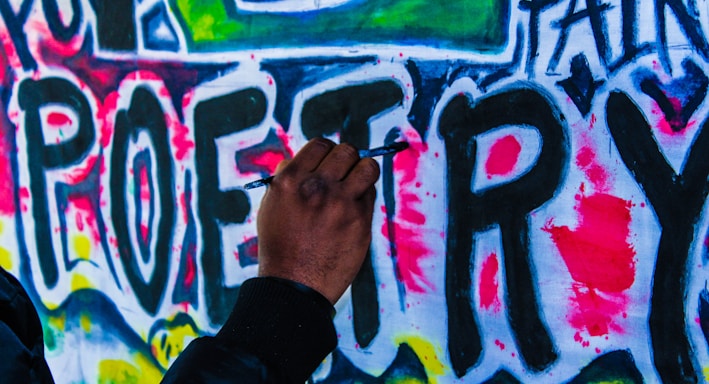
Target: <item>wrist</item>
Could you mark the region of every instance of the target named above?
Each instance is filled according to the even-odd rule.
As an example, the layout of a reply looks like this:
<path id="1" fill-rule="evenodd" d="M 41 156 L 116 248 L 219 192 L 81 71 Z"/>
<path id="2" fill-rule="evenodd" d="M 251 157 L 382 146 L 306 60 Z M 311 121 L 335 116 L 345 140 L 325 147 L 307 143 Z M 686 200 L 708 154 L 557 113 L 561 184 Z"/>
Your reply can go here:
<path id="1" fill-rule="evenodd" d="M 268 280 L 292 287 L 292 288 L 313 300 L 314 303 L 324 311 L 330 314 L 330 319 L 335 319 L 336 311 L 332 303 L 322 294 L 317 290 L 305 284 L 292 280 L 274 276 L 260 276 L 259 278 Z"/>

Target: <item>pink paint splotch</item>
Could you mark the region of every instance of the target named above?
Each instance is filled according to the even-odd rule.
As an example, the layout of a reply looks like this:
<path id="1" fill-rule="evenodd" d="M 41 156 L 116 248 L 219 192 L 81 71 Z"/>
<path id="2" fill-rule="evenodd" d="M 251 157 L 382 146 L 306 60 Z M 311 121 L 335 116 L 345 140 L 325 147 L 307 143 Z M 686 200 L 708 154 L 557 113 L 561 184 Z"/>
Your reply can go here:
<path id="1" fill-rule="evenodd" d="M 67 114 L 60 112 L 52 112 L 47 115 L 47 121 L 49 128 L 58 129 L 62 129 L 72 124 L 72 120 Z"/>
<path id="2" fill-rule="evenodd" d="M 282 151 L 274 150 L 269 150 L 267 149 L 255 154 L 251 159 L 247 159 L 253 166 L 258 167 L 265 170 L 266 173 L 272 174 L 276 172 L 277 165 L 282 161 L 288 159 L 288 154 Z"/>
<path id="3" fill-rule="evenodd" d="M 146 167 L 140 167 L 138 176 L 139 180 L 138 191 L 138 195 L 144 210 L 149 209 L 149 205 L 153 198 L 150 187 L 151 181 L 150 176 Z M 144 243 L 148 243 L 149 228 L 150 224 L 147 217 L 141 218 L 140 231 L 141 238 Z"/>
<path id="4" fill-rule="evenodd" d="M 488 157 L 485 162 L 485 169 L 488 179 L 490 179 L 494 176 L 508 176 L 515 168 L 518 162 L 522 147 L 517 138 L 513 135 L 506 135 L 496 140 L 490 148 Z"/>
<path id="5" fill-rule="evenodd" d="M 95 244 L 100 244 L 102 235 L 99 230 L 99 226 L 97 220 L 97 214 L 98 210 L 90 196 L 81 194 L 68 195 L 68 202 L 67 213 L 73 209 L 75 213 L 74 216 L 76 219 L 77 229 L 83 232 L 85 229 L 89 231 Z"/>
<path id="6" fill-rule="evenodd" d="M 96 113 L 96 119 L 100 127 L 100 143 L 101 147 L 106 148 L 110 145 L 113 138 L 114 126 L 115 119 L 117 112 L 118 101 L 120 96 L 117 91 L 113 91 L 106 96 L 102 103 L 98 103 L 98 109 Z"/>
<path id="7" fill-rule="evenodd" d="M 480 305 L 483 309 L 491 311 L 495 313 L 499 312 L 501 308 L 501 303 L 498 292 L 499 292 L 499 283 L 498 279 L 499 263 L 497 255 L 493 252 L 486 257 L 482 264 L 480 276 L 479 292 L 480 300 Z"/>
<path id="8" fill-rule="evenodd" d="M 196 246 L 193 245 L 189 247 L 188 252 L 186 256 L 186 269 L 185 278 L 182 285 L 186 288 L 191 288 L 194 283 L 197 272 L 197 268 L 195 260 L 196 258 Z"/>
<path id="9" fill-rule="evenodd" d="M 47 24 L 39 17 L 34 17 L 27 21 L 27 30 L 35 31 L 35 33 L 29 35 L 28 44 L 30 49 L 33 53 L 34 57 L 40 60 L 46 60 L 51 62 L 51 57 L 48 53 L 53 53 L 67 58 L 75 56 L 80 51 L 85 40 L 85 34 L 76 34 L 68 41 L 62 41 L 54 38 Z"/>
<path id="10" fill-rule="evenodd" d="M 680 120 L 679 113 L 682 109 L 680 100 L 675 97 L 671 97 L 667 100 L 672 104 L 673 108 L 677 113 L 673 119 L 667 120 L 665 114 L 658 105 L 654 102 L 650 112 L 655 119 L 655 124 L 656 136 L 661 143 L 671 145 L 683 140 L 687 136 L 688 132 L 692 132 L 699 123 L 695 120 L 690 120 L 683 129 L 676 130 L 672 127 L 681 127 L 683 123 Z"/>
<path id="11" fill-rule="evenodd" d="M 236 171 L 242 173 L 248 173 L 250 172 L 272 174 L 276 173 L 277 166 L 284 160 L 290 160 L 293 156 L 293 151 L 290 146 L 289 137 L 278 127 L 269 133 L 263 142 L 243 149 L 238 152 L 237 158 Z"/>
<path id="12" fill-rule="evenodd" d="M 609 191 L 609 183 L 610 177 L 607 171 L 604 167 L 597 163 L 596 159 L 596 155 L 593 148 L 588 145 L 580 147 L 576 157 L 576 163 L 579 168 L 584 171 L 586 177 L 592 186 L 595 192 L 606 193 Z"/>
<path id="13" fill-rule="evenodd" d="M 610 175 L 599 163 L 591 142 L 588 140 L 577 154 L 576 163 L 585 174 L 593 189 L 591 193 L 586 192 L 585 184 L 581 183 L 574 208 L 577 218 L 577 224 L 575 228 L 554 225 L 553 218 L 549 220 L 543 228 L 550 236 L 557 248 L 573 280 L 569 301 L 571 309 L 567 318 L 574 328 L 585 331 L 591 336 L 601 336 L 613 331 L 619 333 L 624 332 L 619 320 L 626 316 L 629 300 L 625 291 L 631 287 L 635 280 L 636 269 L 635 250 L 630 240 L 631 202 L 610 194 Z"/>
<path id="14" fill-rule="evenodd" d="M 190 132 L 189 128 L 175 117 L 168 114 L 164 116 L 168 129 L 172 131 L 171 143 L 175 149 L 175 156 L 178 161 L 183 161 L 191 154 L 194 149 L 195 145 L 194 141 L 190 138 Z"/>
<path id="15" fill-rule="evenodd" d="M 276 172 L 276 168 L 281 161 L 292 159 L 294 155 L 294 152 L 292 148 L 290 138 L 281 126 L 276 126 L 275 132 L 277 137 L 280 142 L 278 150 L 264 151 L 261 155 L 260 159 L 254 159 L 255 163 L 256 164 L 268 170 L 268 173 L 272 174 Z"/>
<path id="16" fill-rule="evenodd" d="M 422 201 L 419 195 L 420 188 L 423 184 L 418 173 L 421 156 L 428 151 L 427 145 L 421 142 L 420 136 L 414 131 L 405 131 L 404 135 L 410 146 L 407 150 L 400 152 L 394 156 L 393 165 L 395 175 L 398 182 L 398 192 L 396 198 L 397 205 L 392 227 L 394 232 L 393 240 L 397 250 L 398 277 L 406 288 L 407 292 L 424 293 L 433 288 L 433 284 L 427 278 L 421 264 L 424 259 L 432 255 L 432 251 L 427 246 L 425 240 L 425 231 L 421 229 L 426 222 L 426 217 L 422 211 Z M 382 226 L 382 234 L 387 238 L 391 239 L 389 232 L 390 225 L 386 217 Z"/>
<path id="17" fill-rule="evenodd" d="M 656 103 L 653 105 L 652 114 L 658 117 L 657 127 L 660 131 L 662 133 L 669 136 L 684 136 L 685 128 L 690 127 L 691 122 L 685 127 L 683 127 L 684 123 L 681 118 L 682 106 L 681 100 L 676 97 L 667 97 L 667 100 L 671 105 L 675 113 L 673 117 L 668 120 L 665 114 Z"/>
<path id="18" fill-rule="evenodd" d="M 70 184 L 78 184 L 88 178 L 90 174 L 94 171 L 96 164 L 99 159 L 99 155 L 92 155 L 87 157 L 86 161 L 81 165 L 74 168 L 69 172 L 65 174 L 65 180 Z"/>
<path id="19" fill-rule="evenodd" d="M 11 134 L 14 128 L 7 114 L 6 108 L 0 108 L 0 196 L 4 196 L 0 201 L 0 215 L 11 215 L 15 213 L 15 183 L 13 176 L 10 159 L 10 154 L 12 153 Z M 16 55 L 8 34 L 0 26 L 0 38 L 3 48 L 0 52 L 0 80 L 3 87 L 11 88 L 11 79 L 10 64 L 13 63 L 12 57 Z"/>
<path id="20" fill-rule="evenodd" d="M 5 115 L 4 108 L 0 108 L 0 123 L 0 196 L 4 196 L 0 201 L 0 215 L 11 215 L 15 213 L 15 199 L 12 197 L 15 196 L 15 184 L 12 171 L 10 159 L 11 145 L 8 141 L 8 136 L 5 132 L 12 132 L 12 128 Z"/>

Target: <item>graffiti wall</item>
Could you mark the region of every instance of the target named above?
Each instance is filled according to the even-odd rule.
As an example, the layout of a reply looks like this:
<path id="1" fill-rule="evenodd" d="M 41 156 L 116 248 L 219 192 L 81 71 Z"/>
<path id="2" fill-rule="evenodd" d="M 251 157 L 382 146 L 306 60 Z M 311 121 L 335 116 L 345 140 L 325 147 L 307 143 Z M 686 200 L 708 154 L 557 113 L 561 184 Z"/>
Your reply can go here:
<path id="1" fill-rule="evenodd" d="M 704 0 L 451 0 L 443 2 L 412 0 L 0 0 L 0 94 L 0 265 L 22 279 L 41 314 L 49 364 L 59 383 L 155 383 L 192 338 L 215 333 L 228 315 L 242 281 L 256 274 L 257 252 L 255 217 L 263 190 L 243 190 L 242 184 L 271 174 L 280 160 L 290 158 L 310 137 L 323 136 L 365 148 L 406 140 L 411 149 L 378 159 L 381 167 L 370 255 L 353 285 L 336 306 L 339 346 L 312 376 L 312 383 L 574 383 L 703 382 L 709 375 L 709 218 L 705 202 L 709 188 L 709 7 Z"/>

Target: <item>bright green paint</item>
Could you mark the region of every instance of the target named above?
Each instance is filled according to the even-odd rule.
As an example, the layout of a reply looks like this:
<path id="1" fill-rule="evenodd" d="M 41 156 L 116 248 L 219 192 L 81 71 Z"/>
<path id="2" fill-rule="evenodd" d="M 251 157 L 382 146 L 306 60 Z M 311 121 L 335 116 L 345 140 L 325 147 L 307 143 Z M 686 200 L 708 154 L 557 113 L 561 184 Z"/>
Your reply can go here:
<path id="1" fill-rule="evenodd" d="M 244 29 L 239 23 L 230 21 L 222 2 L 218 0 L 179 0 L 179 6 L 180 14 L 185 17 L 185 21 L 190 27 L 192 34 L 192 38 L 195 42 L 208 41 L 220 41 L 227 40 L 229 35 L 230 36 Z"/>
<path id="2" fill-rule="evenodd" d="M 183 28 L 193 50 L 253 49 L 275 47 L 350 46 L 360 43 L 375 44 L 426 45 L 480 51 L 499 51 L 506 45 L 509 19 L 509 2 L 502 0 L 454 0 L 435 2 L 428 0 L 373 0 L 359 1 L 350 6 L 343 6 L 312 12 L 285 14 L 263 13 L 240 13 L 236 10 L 228 11 L 221 0 L 171 0 L 171 5 Z"/>

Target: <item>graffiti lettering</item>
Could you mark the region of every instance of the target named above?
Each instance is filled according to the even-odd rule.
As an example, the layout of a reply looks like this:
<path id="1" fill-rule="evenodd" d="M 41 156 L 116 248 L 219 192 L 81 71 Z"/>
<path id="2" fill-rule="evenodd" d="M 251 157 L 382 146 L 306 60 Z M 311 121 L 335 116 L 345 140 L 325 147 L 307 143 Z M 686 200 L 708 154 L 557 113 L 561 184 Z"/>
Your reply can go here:
<path id="1" fill-rule="evenodd" d="M 705 382 L 709 330 L 707 225 L 709 117 L 709 45 L 702 23 L 709 15 L 695 0 L 551 0 L 422 2 L 418 0 L 323 1 L 305 5 L 297 1 L 78 0 L 0 1 L 0 188 L 4 192 L 0 204 L 0 266 L 20 276 L 41 312 L 50 362 L 70 381 L 118 381 L 139 371 L 154 382 L 191 338 L 214 333 L 227 318 L 242 282 L 256 273 L 258 252 L 255 219 L 263 190 L 243 191 L 241 184 L 273 173 L 280 160 L 290 158 L 310 137 L 323 136 L 364 148 L 406 139 L 410 149 L 382 159 L 370 252 L 350 291 L 336 304 L 339 347 L 310 381 L 530 382 Z"/>
<path id="2" fill-rule="evenodd" d="M 624 162 L 644 191 L 652 205 L 662 228 L 655 270 L 649 322 L 656 365 L 664 381 L 673 383 L 698 382 L 691 353 L 691 348 L 684 323 L 685 315 L 684 299 L 687 295 L 687 282 L 685 276 L 687 272 L 687 262 L 691 245 L 694 240 L 694 228 L 706 199 L 709 189 L 706 181 L 709 174 L 709 156 L 704 148 L 709 147 L 709 130 L 705 121 L 688 155 L 682 172 L 678 175 L 663 157 L 650 127 L 642 113 L 625 93 L 615 92 L 608 97 L 607 108 L 608 126 Z"/>
<path id="3" fill-rule="evenodd" d="M 554 363 L 559 355 L 538 303 L 530 254 L 528 214 L 554 197 L 569 158 L 566 121 L 548 95 L 532 87 L 521 85 L 474 101 L 469 95 L 456 96 L 446 102 L 438 126 L 446 147 L 447 175 L 449 216 L 446 246 L 446 291 L 450 360 L 457 376 L 462 378 L 478 361 L 482 352 L 479 325 L 470 301 L 474 234 L 498 224 L 502 236 L 508 320 L 527 368 L 540 372 Z M 709 163 L 701 154 L 708 131 L 701 130 L 681 176 L 674 173 L 660 154 L 640 109 L 624 94 L 612 93 L 607 104 L 608 125 L 626 166 L 631 170 L 653 204 L 663 230 L 659 249 L 650 323 L 657 364 L 671 357 L 678 365 L 657 367 L 664 380 L 690 382 L 696 380 L 688 338 L 684 329 L 682 297 L 686 296 L 686 261 L 693 238 L 693 229 L 706 197 L 706 186 L 695 181 L 706 180 L 709 170 L 701 164 Z M 118 252 L 129 283 L 141 306 L 152 315 L 159 310 L 168 281 L 169 254 L 176 217 L 173 163 L 163 109 L 149 88 L 137 87 L 131 92 L 129 106 L 116 112 L 110 167 L 111 218 L 119 246 Z M 243 190 L 220 188 L 219 140 L 261 124 L 266 115 L 267 96 L 257 88 L 247 88 L 199 101 L 194 105 L 195 155 L 197 182 L 198 221 L 202 236 L 201 242 L 185 234 L 186 253 L 201 245 L 207 308 L 211 324 L 222 324 L 239 288 L 224 282 L 223 240 L 225 225 L 244 223 L 252 208 Z M 23 110 L 28 159 L 42 159 L 28 163 L 34 220 L 51 223 L 45 171 L 87 161 L 88 150 L 96 141 L 93 114 L 84 94 L 69 81 L 57 77 L 38 80 L 24 79 L 18 90 L 18 105 Z M 370 146 L 370 119 L 402 103 L 403 93 L 397 82 L 383 80 L 328 90 L 306 99 L 299 114 L 304 137 L 339 135 L 341 139 L 363 147 Z M 533 127 L 540 133 L 542 145 L 535 165 L 517 180 L 477 193 L 470 192 L 476 154 L 475 136 L 507 125 Z M 356 340 L 365 348 L 380 331 L 378 290 L 371 257 L 352 288 L 353 321 Z M 76 113 L 78 126 L 76 135 L 57 144 L 48 144 L 44 136 L 42 107 L 61 104 Z M 70 200 L 86 196 L 104 231 L 96 190 L 98 165 L 93 165 L 84 180 L 76 184 L 57 183 L 55 187 L 58 212 L 64 212 Z M 50 288 L 57 284 L 59 271 L 53 243 L 37 240 L 51 237 L 49 226 L 36 225 L 34 235 L 45 285 Z M 385 162 L 385 209 L 395 211 L 392 163 Z M 173 292 L 173 300 L 196 302 L 189 290 Z M 65 265 L 73 265 L 67 255 L 67 241 L 65 235 L 62 242 Z M 401 133 L 395 128 L 385 135 L 392 141 Z M 141 266 L 154 257 L 148 276 Z M 392 258 L 396 260 L 395 240 L 391 236 Z M 186 277 L 187 262 L 182 259 L 181 275 Z M 111 253 L 103 235 L 102 240 L 106 256 Z M 125 192 L 132 189 L 133 201 L 126 200 Z M 116 283 L 120 285 L 114 267 L 109 262 Z M 664 170 L 665 178 L 656 177 L 658 170 Z M 184 185 L 192 185 L 189 171 Z M 236 161 L 247 161 L 245 151 Z M 683 208 L 671 205 L 681 201 Z M 65 228 L 66 219 L 58 218 Z"/>
<path id="4" fill-rule="evenodd" d="M 24 69 L 29 70 L 36 69 L 37 64 L 30 51 L 28 46 L 26 33 L 23 33 L 23 28 L 28 18 L 32 6 L 33 0 L 26 0 L 22 2 L 19 12 L 15 13 L 8 0 L 0 1 L 0 12 L 9 35 L 13 42 L 15 49 Z"/>
<path id="5" fill-rule="evenodd" d="M 208 310 L 211 321 L 215 324 L 223 324 L 231 310 L 239 288 L 226 286 L 223 281 L 224 271 L 222 259 L 222 224 L 243 223 L 251 208 L 248 198 L 243 190 L 237 189 L 222 191 L 219 187 L 219 164 L 217 160 L 217 142 L 219 138 L 255 126 L 263 120 L 266 112 L 266 101 L 263 92 L 255 88 L 249 88 L 201 102 L 195 109 L 196 165 L 199 179 L 197 192 L 199 219 L 202 229 L 202 240 L 203 244 L 202 261 L 204 268 Z"/>
<path id="6" fill-rule="evenodd" d="M 90 0 L 95 12 L 98 43 L 101 48 L 111 51 L 134 51 L 137 47 L 134 6 L 134 2 L 130 0 Z"/>
<path id="7" fill-rule="evenodd" d="M 586 0 L 586 8 L 577 11 L 577 0 L 570 0 L 568 5 L 566 14 L 552 25 L 560 30 L 554 50 L 547 64 L 547 72 L 556 73 L 562 54 L 567 49 L 569 33 L 587 19 L 593 33 L 591 34 L 600 62 L 607 70 L 615 71 L 639 57 L 657 51 L 664 69 L 671 73 L 672 67 L 669 53 L 666 11 L 671 11 L 689 43 L 700 53 L 705 60 L 709 60 L 709 44 L 697 18 L 698 12 L 693 1 L 686 4 L 678 0 L 670 0 L 656 1 L 654 10 L 657 32 L 657 42 L 638 42 L 637 0 L 623 0 L 618 14 L 622 21 L 620 44 L 622 51 L 619 57 L 613 60 L 606 18 L 607 20 L 612 5 L 596 0 Z M 527 60 L 527 73 L 533 75 L 535 61 L 539 55 L 539 42 L 542 37 L 539 26 L 541 14 L 561 2 L 557 0 L 522 0 L 519 4 L 520 9 L 529 12 L 529 52 Z"/>
<path id="8" fill-rule="evenodd" d="M 131 96 L 129 109 L 119 111 L 116 115 L 114 139 L 111 163 L 111 176 L 110 183 L 112 218 L 116 237 L 119 245 L 118 250 L 130 284 L 143 308 L 151 314 L 155 313 L 163 297 L 170 263 L 169 252 L 175 220 L 175 206 L 173 172 L 164 114 L 159 103 L 148 88 L 136 88 Z M 133 158 L 131 170 L 133 174 L 134 220 L 131 231 L 129 209 L 131 205 L 126 202 L 125 193 L 129 190 L 126 160 L 129 156 L 130 147 L 136 143 L 141 133 L 148 134 L 149 148 L 138 149 Z M 140 259 L 145 262 L 154 257 L 154 266 L 149 278 L 142 274 L 138 265 Z M 147 200 L 148 220 L 142 223 L 143 200 Z M 157 191 L 153 186 L 152 179 L 157 179 Z M 152 235 L 157 233 L 157 238 L 153 247 Z M 157 230 L 153 226 L 154 219 L 157 215 Z M 155 200 L 159 201 L 159 210 L 155 206 Z M 137 253 L 132 245 L 137 243 Z M 153 169 L 153 157 L 156 165 Z"/>
<path id="9" fill-rule="evenodd" d="M 475 317 L 470 304 L 470 256 L 474 250 L 473 234 L 495 224 L 499 225 L 502 237 L 507 285 L 508 317 L 523 357 L 532 370 L 543 370 L 555 361 L 557 353 L 546 326 L 541 318 L 534 287 L 533 269 L 529 260 L 529 245 L 527 215 L 552 197 L 560 181 L 562 170 L 567 159 L 564 118 L 547 98 L 537 91 L 524 88 L 487 97 L 474 103 L 465 95 L 455 97 L 447 105 L 441 116 L 439 130 L 445 141 L 447 153 L 449 212 L 446 258 L 446 297 L 448 305 L 449 354 L 456 373 L 460 378 L 475 364 L 482 350 Z M 536 128 L 541 135 L 543 144 L 536 165 L 517 181 L 477 194 L 470 191 L 476 153 L 475 136 L 504 125 L 524 125 Z"/>
<path id="10" fill-rule="evenodd" d="M 47 196 L 45 170 L 59 168 L 77 163 L 82 160 L 95 139 L 96 135 L 92 117 L 92 112 L 83 93 L 71 82 L 58 78 L 49 78 L 37 81 L 25 80 L 20 86 L 18 96 L 19 107 L 25 112 L 24 126 L 27 139 L 27 157 L 33 160 L 28 164 L 30 177 L 30 187 L 33 198 L 33 207 L 32 216 L 36 222 L 45 224 L 35 226 L 34 238 L 45 284 L 52 289 L 58 282 L 58 267 L 52 243 L 46 240 L 51 238 L 50 217 L 51 212 Z M 41 107 L 52 103 L 66 105 L 75 112 L 78 118 L 78 129 L 75 137 L 56 144 L 47 145 L 44 136 L 40 111 Z"/>

